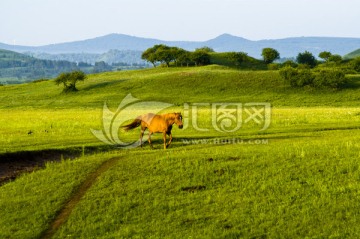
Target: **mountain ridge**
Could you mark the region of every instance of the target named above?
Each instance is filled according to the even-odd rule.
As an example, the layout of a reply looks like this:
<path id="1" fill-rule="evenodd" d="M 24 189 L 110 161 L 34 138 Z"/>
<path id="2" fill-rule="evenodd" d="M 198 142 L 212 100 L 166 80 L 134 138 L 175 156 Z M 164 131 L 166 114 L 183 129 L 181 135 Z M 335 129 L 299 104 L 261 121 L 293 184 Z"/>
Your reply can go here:
<path id="1" fill-rule="evenodd" d="M 23 53 L 26 52 L 37 52 L 53 54 L 70 53 L 104 53 L 112 49 L 121 50 L 131 50 L 142 51 L 156 44 L 165 44 L 171 46 L 175 46 L 183 48 L 187 50 L 193 50 L 205 46 L 212 47 L 216 52 L 239 51 L 248 53 L 248 55 L 259 58 L 261 57 L 261 50 L 266 47 L 276 48 L 280 53 L 281 57 L 295 57 L 299 52 L 310 51 L 316 56 L 322 51 L 329 51 L 335 54 L 343 55 L 360 48 L 360 38 L 340 37 L 293 37 L 277 39 L 250 40 L 242 37 L 236 36 L 226 33 L 220 35 L 214 38 L 204 41 L 168 41 L 151 38 L 147 38 L 115 33 L 84 40 L 38 46 L 29 46 L 11 45 L 0 43 L 0 48 Z"/>

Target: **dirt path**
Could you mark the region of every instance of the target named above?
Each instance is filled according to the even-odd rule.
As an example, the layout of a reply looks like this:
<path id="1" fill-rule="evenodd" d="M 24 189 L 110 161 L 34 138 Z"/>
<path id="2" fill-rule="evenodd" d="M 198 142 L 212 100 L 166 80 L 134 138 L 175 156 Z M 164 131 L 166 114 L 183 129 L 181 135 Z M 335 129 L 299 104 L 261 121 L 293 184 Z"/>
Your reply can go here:
<path id="1" fill-rule="evenodd" d="M 87 191 L 96 181 L 99 176 L 105 172 L 111 167 L 116 164 L 116 162 L 122 157 L 116 157 L 110 159 L 106 161 L 98 167 L 95 171 L 88 175 L 84 182 L 83 182 L 72 196 L 67 202 L 60 210 L 55 218 L 51 223 L 48 229 L 44 232 L 40 238 L 45 239 L 51 238 L 56 232 L 60 227 L 60 226 L 66 222 L 70 215 L 72 211 L 80 201 Z"/>

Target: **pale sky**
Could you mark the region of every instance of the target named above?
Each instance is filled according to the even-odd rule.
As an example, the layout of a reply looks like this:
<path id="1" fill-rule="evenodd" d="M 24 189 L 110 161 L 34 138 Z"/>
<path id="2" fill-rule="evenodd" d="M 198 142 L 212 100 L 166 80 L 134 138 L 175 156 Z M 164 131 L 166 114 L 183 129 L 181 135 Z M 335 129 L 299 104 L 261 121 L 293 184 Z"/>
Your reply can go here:
<path id="1" fill-rule="evenodd" d="M 162 40 L 181 40 L 202 41 L 211 39 L 223 33 L 227 33 L 252 40 L 271 39 L 305 36 L 360 37 L 360 31 L 358 25 L 360 21 L 360 0 L 355 0 L 0 0 L 0 43 L 34 46 L 88 39 L 112 33 L 121 33 L 141 37 L 154 38 Z"/>

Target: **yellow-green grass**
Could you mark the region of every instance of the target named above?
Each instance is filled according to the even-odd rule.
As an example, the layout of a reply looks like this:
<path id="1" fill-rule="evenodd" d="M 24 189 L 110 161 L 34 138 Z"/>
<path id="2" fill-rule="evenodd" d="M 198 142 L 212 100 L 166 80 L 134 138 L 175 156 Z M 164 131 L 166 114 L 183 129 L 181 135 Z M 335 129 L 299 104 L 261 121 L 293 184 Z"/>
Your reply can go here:
<path id="1" fill-rule="evenodd" d="M 360 100 L 360 85 L 359 76 L 349 76 L 350 82 L 347 88 L 339 91 L 306 89 L 294 89 L 280 77 L 277 71 L 241 71 L 220 66 L 213 65 L 204 67 L 162 68 L 133 71 L 116 72 L 91 75 L 83 82 L 78 83 L 79 92 L 68 94 L 61 94 L 62 86 L 56 86 L 52 80 L 43 82 L 6 86 L 0 86 L 0 109 L 32 109 L 36 108 L 51 109 L 102 108 L 104 102 L 108 102 L 109 106 L 116 108 L 120 101 L 129 93 L 142 100 L 155 100 L 180 105 L 191 102 L 268 102 L 277 107 L 283 106 L 292 107 L 336 106 L 340 107 L 347 106 L 357 107 Z"/>
<path id="2" fill-rule="evenodd" d="M 183 145 L 179 142 L 167 150 L 151 150 L 147 147 L 143 149 L 122 150 L 107 154 L 100 154 L 89 157 L 85 156 L 77 160 L 48 164 L 46 168 L 24 176 L 0 188 L 1 226 L 1 236 L 5 238 L 38 238 L 47 228 L 60 209 L 77 189 L 86 176 L 103 162 L 112 157 L 120 158 L 115 165 L 99 177 L 72 212 L 68 220 L 55 234 L 55 238 L 117 238 L 140 237 L 168 238 L 271 237 L 301 238 L 308 237 L 346 237 L 355 238 L 359 235 L 357 202 L 360 194 L 360 172 L 358 160 L 360 156 L 360 135 L 357 129 L 303 132 L 270 138 L 266 144 L 251 144 Z"/>
<path id="3" fill-rule="evenodd" d="M 63 109 L 55 110 L 51 109 L 47 110 L 43 109 L 25 110 L 11 109 L 13 110 L 0 110 L 1 117 L 0 120 L 0 153 L 23 151 L 35 151 L 49 149 L 63 149 L 75 147 L 101 146 L 105 144 L 99 140 L 92 134 L 91 129 L 99 130 L 103 130 L 102 117 L 102 109 Z M 215 138 L 226 138 L 233 137 L 254 138 L 258 137 L 265 138 L 273 135 L 286 134 L 297 134 L 303 132 L 308 132 L 338 129 L 356 129 L 360 127 L 360 108 L 317 107 L 313 108 L 273 108 L 271 114 L 271 124 L 267 130 L 261 131 L 262 125 L 251 121 L 247 123 L 243 123 L 240 129 L 232 133 L 217 132 L 212 125 L 212 113 L 209 105 L 205 107 L 199 107 L 196 115 L 198 124 L 194 125 L 193 116 L 190 106 L 187 128 L 183 130 L 179 130 L 175 125 L 174 130 L 175 143 L 193 139 L 195 144 L 198 139 Z M 131 142 L 137 140 L 139 135 L 139 128 L 129 132 L 119 131 L 119 138 L 124 142 Z M 129 110 L 126 114 L 134 117 L 138 116 L 140 111 L 134 110 Z M 184 111 L 179 107 L 173 107 L 166 111 Z M 194 126 L 203 129 L 209 130 L 205 132 L 198 132 Z M 163 138 L 160 134 L 152 137 L 157 140 Z"/>
<path id="4" fill-rule="evenodd" d="M 360 172 L 358 160 L 360 156 L 360 117 L 358 76 L 349 76 L 351 83 L 348 88 L 341 91 L 304 89 L 292 89 L 279 78 L 277 71 L 242 71 L 216 66 L 185 68 L 153 69 L 92 75 L 83 83 L 78 84 L 79 92 L 71 94 L 61 94 L 61 88 L 54 85 L 53 81 L 0 87 L 0 154 L 53 149 L 69 150 L 74 147 L 102 147 L 106 144 L 100 141 L 91 133 L 90 129 L 102 130 L 102 113 L 104 102 L 114 113 L 124 97 L 129 93 L 143 101 L 155 101 L 175 104 L 165 112 L 180 111 L 185 115 L 184 103 L 189 106 L 189 123 L 186 129 L 173 128 L 174 141 L 168 150 L 162 150 L 162 135 L 153 135 L 155 150 L 151 150 L 147 143 L 141 148 L 128 149 L 110 148 L 108 153 L 85 155 L 78 159 L 47 164 L 45 168 L 22 176 L 0 188 L 0 238 L 40 238 L 64 206 L 78 191 L 81 184 L 105 162 L 113 158 L 117 159 L 113 167 L 101 174 L 72 211 L 69 218 L 55 233 L 55 238 L 227 238 L 304 238 L 308 237 L 323 238 L 359 238 L 358 202 L 360 193 Z M 215 103 L 229 102 L 237 103 L 266 102 L 271 103 L 271 123 L 268 129 L 261 131 L 262 126 L 252 121 L 244 123 L 238 131 L 230 133 L 217 132 L 213 127 L 211 105 Z M 129 132 L 118 131 L 122 140 L 130 142 L 138 140 L 139 128 Z M 197 118 L 199 127 L 209 131 L 197 131 L 192 123 L 193 107 L 197 103 L 207 103 L 198 107 Z M 140 109 L 129 109 L 124 113 L 135 117 L 140 113 Z"/>

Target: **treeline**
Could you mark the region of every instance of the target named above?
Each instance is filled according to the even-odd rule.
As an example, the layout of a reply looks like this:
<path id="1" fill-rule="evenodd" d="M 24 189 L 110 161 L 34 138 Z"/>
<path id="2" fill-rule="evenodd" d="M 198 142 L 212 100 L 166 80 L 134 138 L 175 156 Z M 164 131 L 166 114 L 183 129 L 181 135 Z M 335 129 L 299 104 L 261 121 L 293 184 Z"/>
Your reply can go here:
<path id="1" fill-rule="evenodd" d="M 99 61 L 92 64 L 85 62 L 79 62 L 77 63 L 64 60 L 53 60 L 39 59 L 23 54 L 6 50 L 0 50 L 0 84 L 18 84 L 32 81 L 38 79 L 43 79 L 56 77 L 58 75 L 63 72 L 68 72 L 80 70 L 88 74 L 91 73 L 96 73 L 110 71 L 116 71 L 126 69 L 137 69 L 147 67 L 147 66 L 143 60 L 142 63 L 113 62 L 111 65 L 104 61 Z"/>
<path id="2" fill-rule="evenodd" d="M 146 66 L 146 62 L 141 59 L 142 51 L 128 50 L 120 50 L 112 49 L 107 52 L 103 53 L 66 53 L 52 54 L 46 53 L 28 52 L 24 54 L 40 59 L 51 60 L 57 61 L 62 60 L 73 62 L 80 62 L 95 65 L 95 63 L 103 61 L 110 65 L 120 63 L 126 63 L 126 66 L 139 65 Z"/>
<path id="3" fill-rule="evenodd" d="M 256 59 L 249 56 L 244 52 L 236 52 L 216 53 L 212 48 L 206 47 L 198 48 L 193 51 L 188 51 L 178 47 L 172 47 L 160 44 L 147 49 L 142 53 L 141 58 L 146 61 L 150 63 L 155 67 L 158 65 L 164 65 L 168 67 L 172 65 L 177 66 L 201 66 L 211 64 L 216 64 L 234 66 L 239 66 L 243 63 L 250 63 L 255 65 L 258 64 L 262 65 L 262 62 Z"/>
<path id="4" fill-rule="evenodd" d="M 312 53 L 307 51 L 298 54 L 295 62 L 290 60 L 280 64 L 270 64 L 269 69 L 275 70 L 280 69 L 279 73 L 281 77 L 293 87 L 296 88 L 323 88 L 340 89 L 345 87 L 348 85 L 349 81 L 345 74 L 356 74 L 360 73 L 360 58 L 350 59 L 343 59 L 340 55 L 325 51 L 319 53 L 318 58 L 322 60 L 317 60 Z"/>
<path id="5" fill-rule="evenodd" d="M 188 51 L 181 48 L 175 47 L 171 47 L 161 44 L 157 45 L 152 46 L 154 47 L 149 48 L 142 53 L 141 58 L 151 63 L 155 68 L 157 64 L 163 64 L 170 67 L 170 63 L 174 63 L 177 66 L 201 65 L 205 65 L 210 64 L 210 57 L 209 53 L 213 51 L 211 48 L 206 47 L 197 49 L 193 52 Z"/>
<path id="6" fill-rule="evenodd" d="M 216 64 L 237 67 L 240 69 L 265 70 L 278 70 L 282 78 L 292 87 L 298 87 L 326 88 L 339 89 L 345 87 L 348 82 L 345 74 L 356 74 L 360 73 L 360 58 L 350 59 L 343 59 L 340 55 L 325 51 L 321 52 L 317 58 L 310 52 L 306 51 L 298 54 L 294 60 L 287 60 L 281 63 L 279 62 L 280 54 L 276 49 L 270 48 L 262 48 L 262 58 L 261 60 L 250 57 L 244 52 L 229 52 L 217 53 L 212 49 L 208 47 L 199 48 L 192 52 L 176 47 L 171 47 L 164 45 L 155 45 L 142 53 L 142 58 L 155 66 L 160 65 L 164 65 L 168 67 L 172 65 L 177 66 L 182 66 Z"/>

